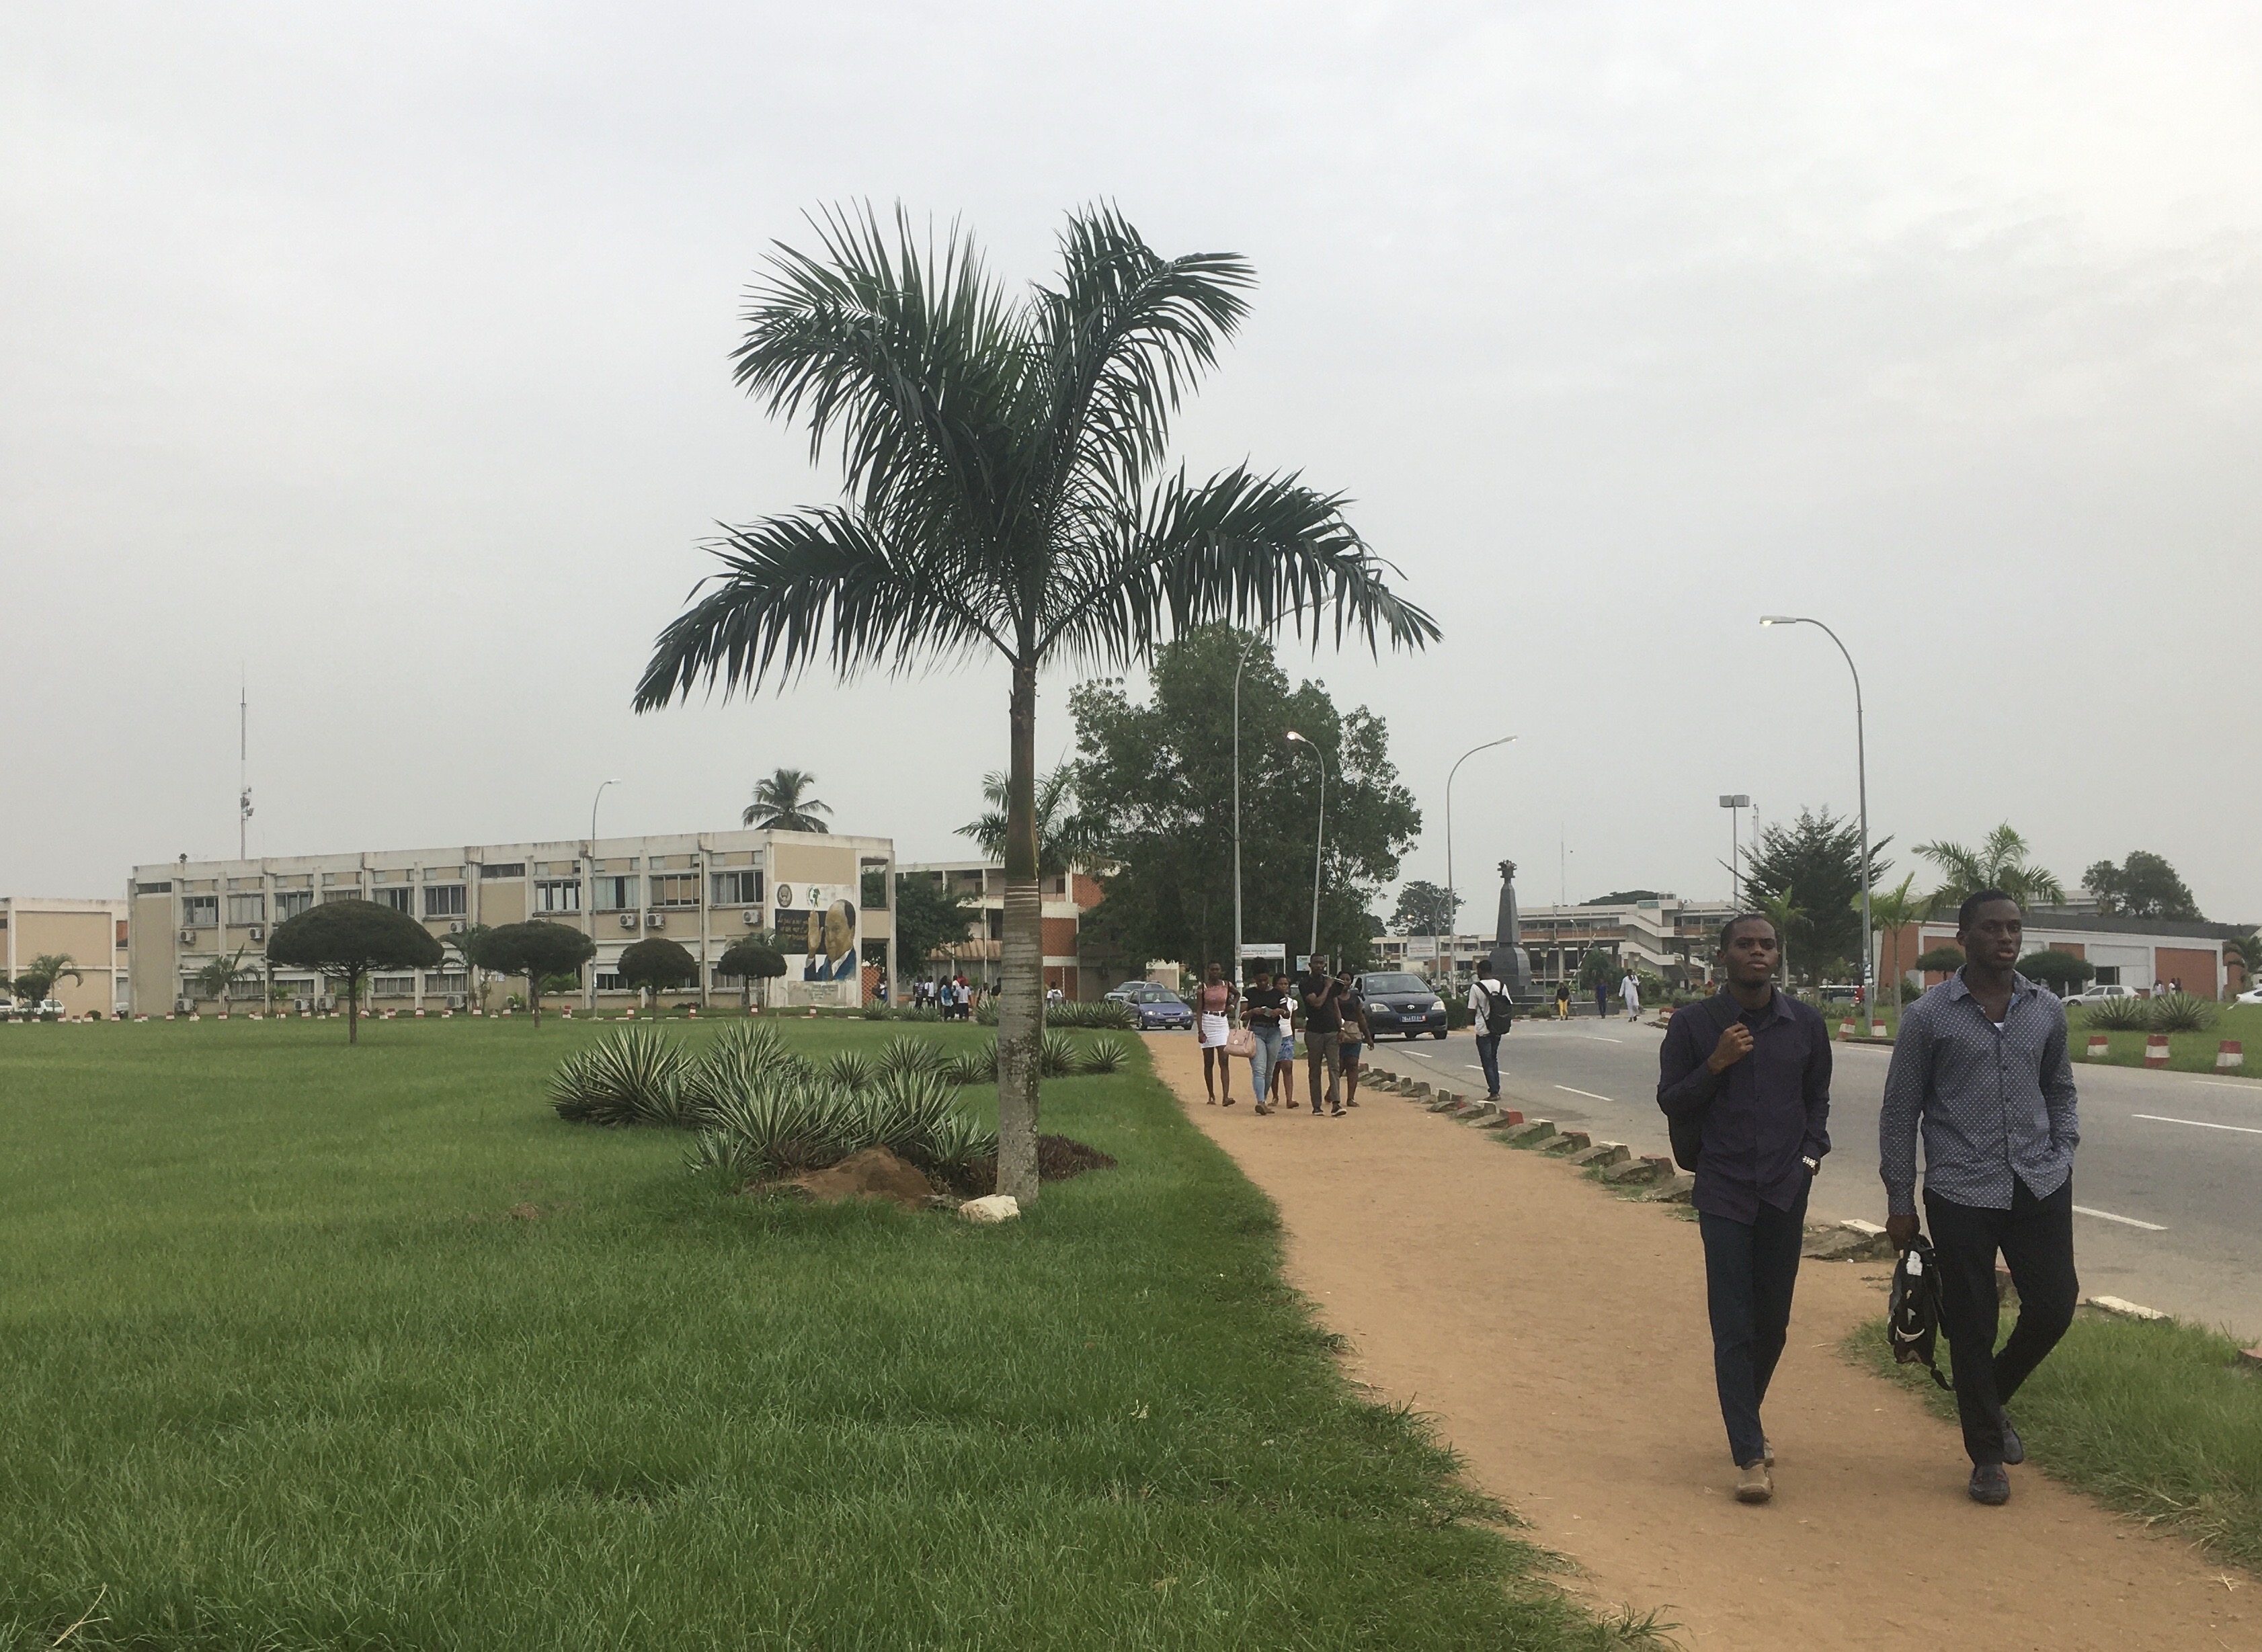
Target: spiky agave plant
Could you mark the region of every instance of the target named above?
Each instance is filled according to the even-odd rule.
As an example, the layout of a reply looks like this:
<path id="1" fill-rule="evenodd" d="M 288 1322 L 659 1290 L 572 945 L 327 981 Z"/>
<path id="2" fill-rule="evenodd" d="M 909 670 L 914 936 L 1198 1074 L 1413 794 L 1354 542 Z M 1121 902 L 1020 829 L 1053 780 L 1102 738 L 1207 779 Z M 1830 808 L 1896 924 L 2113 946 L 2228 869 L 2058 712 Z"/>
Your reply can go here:
<path id="1" fill-rule="evenodd" d="M 913 1161 L 925 1163 L 933 1133 L 957 1111 L 953 1087 L 938 1072 L 892 1075 L 875 1094 L 875 1104 L 872 1117 L 872 1142 Z"/>
<path id="2" fill-rule="evenodd" d="M 2214 1026 L 2217 1014 L 2215 1004 L 2183 991 L 2171 991 L 2146 1001 L 2148 1030 L 2162 1033 L 2203 1031 Z"/>
<path id="3" fill-rule="evenodd" d="M 825 1081 L 843 1089 L 858 1092 L 870 1088 L 881 1075 L 879 1065 L 868 1052 L 854 1049 L 844 1049 L 834 1053 L 819 1069 Z"/>
<path id="4" fill-rule="evenodd" d="M 1086 1074 L 1107 1074 L 1120 1071 L 1129 1059 L 1129 1049 L 1120 1038 L 1102 1037 L 1092 1041 L 1082 1052 L 1080 1070 Z"/>
<path id="5" fill-rule="evenodd" d="M 1077 1071 L 1078 1060 L 1076 1042 L 1063 1033 L 1048 1031 L 1042 1035 L 1038 1050 L 1038 1068 L 1041 1077 L 1056 1077 L 1070 1075 Z"/>
<path id="6" fill-rule="evenodd" d="M 772 1074 L 717 1107 L 710 1131 L 727 1138 L 735 1160 L 768 1173 L 791 1172 L 825 1167 L 845 1156 L 856 1135 L 857 1100 L 835 1088 L 789 1074 Z"/>
<path id="7" fill-rule="evenodd" d="M 933 1072 L 943 1059 L 940 1046 L 928 1040 L 908 1036 L 898 1036 L 889 1040 L 881 1051 L 876 1064 L 881 1077 Z"/>
<path id="8" fill-rule="evenodd" d="M 635 1124 L 680 1124 L 687 1122 L 687 1090 L 694 1063 L 681 1046 L 653 1028 L 638 1025 L 616 1030 L 596 1045 L 568 1059 L 552 1077 L 550 1086 L 552 1105 L 562 1118 L 616 1127 Z"/>
<path id="9" fill-rule="evenodd" d="M 976 1160 L 997 1157 L 998 1132 L 983 1125 L 965 1111 L 953 1110 L 936 1123 L 924 1144 L 923 1167 L 955 1177 Z"/>
<path id="10" fill-rule="evenodd" d="M 959 1086 L 994 1084 L 997 1079 L 998 1052 L 997 1042 L 993 1038 L 971 1049 L 959 1051 L 947 1058 L 940 1071 L 950 1083 Z"/>
<path id="11" fill-rule="evenodd" d="M 2080 1024 L 2085 1030 L 2106 1031 L 2141 1031 L 2151 1030 L 2150 1007 L 2147 1001 L 2132 996 L 2103 999 L 2084 1006 L 2080 1013 Z"/>

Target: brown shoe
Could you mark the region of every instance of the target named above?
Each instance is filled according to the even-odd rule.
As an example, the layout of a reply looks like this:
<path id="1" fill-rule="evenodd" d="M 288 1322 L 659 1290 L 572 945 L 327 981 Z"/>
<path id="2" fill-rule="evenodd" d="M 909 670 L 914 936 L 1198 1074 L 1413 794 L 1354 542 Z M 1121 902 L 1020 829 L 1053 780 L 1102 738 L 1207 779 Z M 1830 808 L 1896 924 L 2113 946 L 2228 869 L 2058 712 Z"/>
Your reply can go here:
<path id="1" fill-rule="evenodd" d="M 1765 1462 L 1756 1460 L 1741 1469 L 1735 1493 L 1739 1502 L 1753 1505 L 1765 1504 L 1770 1500 L 1773 1490 L 1771 1475 Z"/>

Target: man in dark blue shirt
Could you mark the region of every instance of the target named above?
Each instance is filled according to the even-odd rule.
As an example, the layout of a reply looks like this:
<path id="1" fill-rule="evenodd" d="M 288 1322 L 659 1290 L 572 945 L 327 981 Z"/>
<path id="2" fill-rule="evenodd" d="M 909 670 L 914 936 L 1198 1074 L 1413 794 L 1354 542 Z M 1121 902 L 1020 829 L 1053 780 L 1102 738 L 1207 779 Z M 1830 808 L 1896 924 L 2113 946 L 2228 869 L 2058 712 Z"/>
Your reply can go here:
<path id="1" fill-rule="evenodd" d="M 1812 1181 L 1830 1148 L 1826 1125 L 1833 1059 L 1826 1024 L 1818 1011 L 1774 990 L 1781 945 L 1771 919 L 1754 914 L 1734 916 L 1724 925 L 1718 946 L 1728 982 L 1722 994 L 1674 1013 L 1661 1049 L 1659 1104 L 1671 1120 L 1702 1131 L 1694 1199 L 1704 1246 L 1716 1383 L 1743 1502 L 1764 1503 L 1771 1497 L 1773 1454 L 1761 1429 L 1760 1409 L 1785 1343 Z"/>

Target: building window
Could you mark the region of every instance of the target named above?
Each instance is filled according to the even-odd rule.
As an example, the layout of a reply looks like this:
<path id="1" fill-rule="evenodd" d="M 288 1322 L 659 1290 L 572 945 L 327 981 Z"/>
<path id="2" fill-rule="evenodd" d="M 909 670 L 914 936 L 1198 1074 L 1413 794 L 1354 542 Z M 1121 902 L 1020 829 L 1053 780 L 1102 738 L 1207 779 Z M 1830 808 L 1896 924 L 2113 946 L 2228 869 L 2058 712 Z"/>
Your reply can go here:
<path id="1" fill-rule="evenodd" d="M 666 875 L 656 875 L 651 879 L 651 905 L 656 908 L 695 908 L 698 904 L 698 876 L 695 873 Z"/>
<path id="2" fill-rule="evenodd" d="M 2094 977 L 2095 984 L 2101 986 L 2122 985 L 2120 966 L 2097 966 Z"/>
<path id="3" fill-rule="evenodd" d="M 214 895 L 184 896 L 182 905 L 184 927 L 193 928 L 216 927 L 218 921 L 218 897 Z"/>
<path id="4" fill-rule="evenodd" d="M 412 915 L 413 890 L 407 886 L 379 887 L 373 893 L 376 902 L 406 915 Z"/>
<path id="5" fill-rule="evenodd" d="M 738 870 L 715 873 L 712 880 L 713 904 L 718 906 L 760 906 L 764 898 L 764 873 L 760 870 Z"/>
<path id="6" fill-rule="evenodd" d="M 1062 874 L 1053 878 L 1050 881 L 1050 894 L 1065 896 L 1069 892 L 1069 880 L 1067 874 Z"/>
<path id="7" fill-rule="evenodd" d="M 604 874 L 592 879 L 592 902 L 594 910 L 614 911 L 635 909 L 637 902 L 637 878 L 632 875 Z"/>
<path id="8" fill-rule="evenodd" d="M 375 975 L 371 978 L 372 997 L 378 999 L 414 997 L 414 975 Z"/>
<path id="9" fill-rule="evenodd" d="M 595 991 L 599 993 L 620 993 L 627 990 L 618 973 L 601 970 L 594 974 Z"/>
<path id="10" fill-rule="evenodd" d="M 580 885 L 578 880 L 539 881 L 535 884 L 535 910 L 545 913 L 570 913 L 580 910 Z"/>
<path id="11" fill-rule="evenodd" d="M 742 978 L 724 974 L 717 966 L 711 969 L 711 983 L 714 989 L 736 991 L 740 989 L 743 984 Z"/>
<path id="12" fill-rule="evenodd" d="M 490 865 L 482 865 L 479 869 L 481 879 L 512 878 L 524 877 L 525 873 L 525 863 L 501 863 Z"/>
<path id="13" fill-rule="evenodd" d="M 275 898 L 276 914 L 278 922 L 286 920 L 309 909 L 313 902 L 313 891 L 309 889 L 277 891 Z"/>
<path id="14" fill-rule="evenodd" d="M 463 995 L 467 993 L 467 976 L 462 973 L 429 973 L 425 978 L 425 991 L 428 995 Z"/>
<path id="15" fill-rule="evenodd" d="M 265 900 L 263 894 L 231 894 L 227 897 L 228 909 L 228 923 L 232 925 L 245 925 L 263 923 L 265 918 Z"/>
<path id="16" fill-rule="evenodd" d="M 169 880 L 164 881 L 143 882 L 136 884 L 136 894 L 143 895 L 169 894 L 172 890 L 172 883 Z"/>
<path id="17" fill-rule="evenodd" d="M 424 915 L 426 918 L 458 917 L 466 913 L 466 888 L 463 883 L 429 884 L 424 890 Z"/>
<path id="18" fill-rule="evenodd" d="M 115 946 L 121 951 L 129 946 L 129 930 L 127 921 L 119 920 L 115 923 Z M 5 917 L 0 917 L 0 928 L 5 928 Z"/>
<path id="19" fill-rule="evenodd" d="M 321 901 L 326 904 L 336 901 L 362 899 L 361 892 L 357 887 L 349 886 L 344 887 L 323 889 L 321 895 Z"/>

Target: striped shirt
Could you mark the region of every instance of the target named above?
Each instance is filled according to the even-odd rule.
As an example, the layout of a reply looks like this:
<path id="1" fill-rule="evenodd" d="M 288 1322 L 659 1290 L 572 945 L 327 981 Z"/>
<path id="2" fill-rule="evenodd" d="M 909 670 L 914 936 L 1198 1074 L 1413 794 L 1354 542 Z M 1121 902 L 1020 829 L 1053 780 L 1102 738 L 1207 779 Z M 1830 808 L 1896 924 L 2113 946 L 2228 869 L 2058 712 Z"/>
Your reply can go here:
<path id="1" fill-rule="evenodd" d="M 1960 1204 L 1998 1210 L 2012 1208 L 2014 1175 L 2037 1197 L 2047 1197 L 2068 1181 L 2079 1137 L 2064 1006 L 2052 993 L 2014 973 L 2013 994 L 1999 1031 L 1957 972 L 1904 1011 L 1891 1062 L 1880 1117 L 1881 1171 L 1891 1215 L 1915 1213 L 1916 1138 L 1922 1124 L 1926 1191 Z"/>

